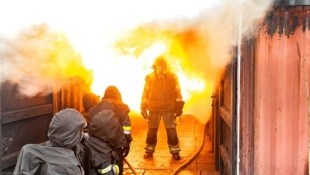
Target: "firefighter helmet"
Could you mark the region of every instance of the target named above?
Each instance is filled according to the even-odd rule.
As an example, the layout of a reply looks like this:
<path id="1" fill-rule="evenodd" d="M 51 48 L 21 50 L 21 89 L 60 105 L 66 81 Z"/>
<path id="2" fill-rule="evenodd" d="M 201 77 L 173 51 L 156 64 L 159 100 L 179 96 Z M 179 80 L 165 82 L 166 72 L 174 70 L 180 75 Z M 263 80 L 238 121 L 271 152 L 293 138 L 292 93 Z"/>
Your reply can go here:
<path id="1" fill-rule="evenodd" d="M 165 68 L 167 68 L 167 62 L 165 57 L 163 56 L 159 56 L 154 60 L 153 67 L 154 68 L 158 67 L 156 66 L 161 66 Z"/>

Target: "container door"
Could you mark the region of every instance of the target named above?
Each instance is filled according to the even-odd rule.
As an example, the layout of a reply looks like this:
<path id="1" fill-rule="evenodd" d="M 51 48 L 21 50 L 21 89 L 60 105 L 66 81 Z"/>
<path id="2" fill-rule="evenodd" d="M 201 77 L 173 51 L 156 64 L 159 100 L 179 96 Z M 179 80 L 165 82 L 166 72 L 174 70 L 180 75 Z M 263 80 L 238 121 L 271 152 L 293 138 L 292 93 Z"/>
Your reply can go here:
<path id="1" fill-rule="evenodd" d="M 218 111 L 217 120 L 218 146 L 218 159 L 219 170 L 222 175 L 232 175 L 235 170 L 235 151 L 236 151 L 235 147 L 236 143 L 235 144 L 236 139 L 234 129 L 235 131 L 234 109 L 234 99 L 235 74 L 235 66 L 232 64 L 227 66 L 226 71 L 223 77 L 219 86 L 218 99 L 218 107 L 219 105 Z"/>

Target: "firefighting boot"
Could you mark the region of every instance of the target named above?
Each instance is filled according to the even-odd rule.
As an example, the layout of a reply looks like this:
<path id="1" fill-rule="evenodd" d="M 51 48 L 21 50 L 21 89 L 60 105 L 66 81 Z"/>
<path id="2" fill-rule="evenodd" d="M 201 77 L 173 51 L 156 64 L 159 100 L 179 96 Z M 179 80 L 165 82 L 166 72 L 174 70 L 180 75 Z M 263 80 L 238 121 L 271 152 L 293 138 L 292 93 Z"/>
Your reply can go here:
<path id="1" fill-rule="evenodd" d="M 154 151 L 155 153 L 155 145 L 146 144 L 148 145 L 145 147 L 145 153 L 143 157 L 146 159 L 152 158 L 153 156 Z"/>
<path id="2" fill-rule="evenodd" d="M 173 153 L 172 155 L 172 159 L 175 160 L 180 160 L 180 156 L 178 152 L 177 153 Z"/>
<path id="3" fill-rule="evenodd" d="M 181 150 L 178 144 L 176 145 L 169 145 L 169 149 L 172 156 L 172 159 L 175 160 L 180 160 L 180 156 L 179 153 Z"/>
<path id="4" fill-rule="evenodd" d="M 149 159 L 153 157 L 153 153 L 149 152 L 145 152 L 144 157 L 143 155 L 144 159 Z"/>

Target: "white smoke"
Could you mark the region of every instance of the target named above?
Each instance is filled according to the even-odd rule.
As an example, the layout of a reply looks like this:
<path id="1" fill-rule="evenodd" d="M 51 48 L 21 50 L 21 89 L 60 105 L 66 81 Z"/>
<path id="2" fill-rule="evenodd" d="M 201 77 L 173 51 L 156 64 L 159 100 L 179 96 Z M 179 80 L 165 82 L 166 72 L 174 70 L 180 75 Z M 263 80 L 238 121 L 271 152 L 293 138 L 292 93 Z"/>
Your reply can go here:
<path id="1" fill-rule="evenodd" d="M 226 65 L 230 64 L 232 60 L 236 55 L 236 47 L 238 47 L 238 39 L 244 39 L 254 37 L 258 29 L 260 22 L 264 17 L 265 13 L 268 11 L 272 4 L 273 0 L 236 0 L 224 0 L 220 6 L 209 10 L 203 11 L 198 17 L 195 27 L 205 40 L 201 43 L 204 43 L 206 52 L 201 51 L 194 55 L 191 61 L 197 61 L 196 68 L 206 73 L 206 80 L 214 86 L 212 90 L 201 95 L 200 97 L 202 100 L 187 110 L 200 112 L 195 115 L 200 116 L 207 116 L 198 119 L 204 123 L 208 122 L 208 117 L 211 113 L 211 106 L 212 102 L 211 97 L 213 94 L 215 89 L 218 85 L 222 72 Z M 201 60 L 208 59 L 207 63 L 203 64 Z M 209 109 L 205 107 L 209 105 Z"/>
<path id="2" fill-rule="evenodd" d="M 72 50 L 72 48 L 64 37 L 60 34 L 49 30 L 48 26 L 44 25 L 36 25 L 23 30 L 20 34 L 13 38 L 8 39 L 0 38 L 0 59 L 1 63 L 0 76 L 0 83 L 7 82 L 18 84 L 18 90 L 22 95 L 31 96 L 37 95 L 39 93 L 44 94 L 51 93 L 55 89 L 61 87 L 68 79 L 80 76 L 85 82 L 91 81 L 90 72 L 83 67 L 82 60 L 80 56 Z"/>
<path id="3" fill-rule="evenodd" d="M 262 19 L 271 6 L 273 1 L 271 0 L 250 0 L 244 1 L 224 0 L 220 6 L 209 11 L 202 12 L 198 19 L 197 23 L 197 27 L 202 35 L 209 41 L 209 45 L 211 53 L 210 56 L 214 65 L 223 66 L 227 65 L 231 60 L 231 56 L 232 50 L 237 46 L 238 42 L 238 37 L 243 38 L 249 38 L 255 35 L 258 28 L 259 23 Z"/>
<path id="4" fill-rule="evenodd" d="M 33 94 L 41 89 L 51 89 L 51 79 L 42 78 L 35 76 L 26 76 L 40 73 L 32 66 L 40 66 L 39 62 L 46 62 L 44 55 L 41 51 L 36 51 L 35 60 L 20 53 L 35 42 L 39 45 L 39 49 L 43 51 L 50 48 L 36 41 L 21 43 L 25 40 L 16 39 L 17 34 L 22 30 L 29 28 L 34 25 L 43 24 L 54 30 L 65 34 L 72 45 L 74 52 L 80 54 L 85 64 L 96 63 L 92 65 L 107 65 L 115 55 L 113 49 L 113 43 L 126 33 L 134 28 L 149 23 L 156 24 L 159 30 L 168 29 L 180 34 L 193 30 L 199 39 L 195 44 L 187 43 L 186 50 L 190 56 L 188 61 L 193 69 L 199 74 L 204 74 L 204 78 L 215 86 L 220 76 L 220 70 L 231 62 L 234 50 L 238 43 L 238 37 L 244 38 L 254 35 L 257 28 L 257 23 L 271 6 L 273 1 L 269 0 L 190 0 L 178 1 L 180 0 L 160 1 L 141 0 L 123 1 L 118 0 L 110 1 L 92 0 L 94 1 L 70 0 L 65 1 L 57 0 L 31 0 L 23 1 L 12 0 L 0 2 L 0 19 L 1 23 L 0 34 L 2 45 L 0 44 L 1 67 L 0 74 L 1 82 L 8 80 L 21 84 L 21 92 Z M 202 99 L 210 99 L 213 92 L 209 90 L 202 98 L 201 103 L 197 102 L 191 109 L 202 109 L 207 105 L 211 106 L 210 102 Z M 202 116 L 206 116 L 210 110 L 202 111 Z M 131 80 L 130 74 L 124 74 L 126 79 Z M 43 42 L 49 42 L 45 38 Z M 123 70 L 129 72 L 131 70 Z"/>

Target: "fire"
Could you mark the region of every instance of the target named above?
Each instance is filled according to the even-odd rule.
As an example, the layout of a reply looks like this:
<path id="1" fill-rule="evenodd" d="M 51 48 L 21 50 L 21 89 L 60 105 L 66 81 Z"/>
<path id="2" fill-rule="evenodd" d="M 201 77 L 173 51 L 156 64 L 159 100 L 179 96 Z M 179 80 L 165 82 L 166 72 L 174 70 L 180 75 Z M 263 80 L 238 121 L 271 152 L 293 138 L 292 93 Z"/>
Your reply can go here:
<path id="1" fill-rule="evenodd" d="M 195 77 L 189 78 L 181 69 L 177 74 L 179 78 L 181 88 L 183 97 L 184 100 L 186 101 L 192 97 L 192 93 L 202 92 L 206 87 L 206 83 L 199 77 Z"/>
<path id="2" fill-rule="evenodd" d="M 157 56 L 163 53 L 167 52 L 168 49 L 164 42 L 156 42 L 148 48 L 146 48 L 140 53 L 138 57 L 134 57 L 133 55 L 115 55 L 114 59 L 110 59 L 106 61 L 100 66 L 97 65 L 96 62 L 91 62 L 87 65 L 93 72 L 94 77 L 94 81 L 92 85 L 92 91 L 98 95 L 102 97 L 104 92 L 105 88 L 110 85 L 114 85 L 118 87 L 122 94 L 123 101 L 129 105 L 131 109 L 135 111 L 139 111 L 140 107 L 140 102 L 142 95 L 146 75 L 153 71 L 151 67 L 154 60 Z M 203 91 L 205 84 L 201 78 L 187 75 L 182 68 L 179 62 L 173 59 L 169 59 L 170 65 L 175 72 L 179 78 L 179 80 L 184 100 L 188 100 L 191 96 L 191 92 Z M 133 54 L 129 50 L 128 53 Z"/>
<path id="3" fill-rule="evenodd" d="M 220 1 L 211 0 L 207 1 L 196 0 L 186 1 L 144 1 L 140 0 L 128 1 L 101 1 L 97 0 L 90 2 L 67 0 L 69 1 L 48 1 L 32 0 L 16 2 L 12 0 L 2 2 L 0 6 L 0 20 L 3 24 L 0 30 L 0 54 L 1 58 L 0 83 L 8 80 L 19 84 L 20 91 L 30 96 L 40 92 L 51 93 L 55 84 L 62 84 L 68 78 L 81 76 L 87 82 L 93 81 L 92 90 L 101 97 L 107 85 L 116 85 L 120 90 L 123 96 L 124 102 L 128 103 L 133 110 L 138 110 L 144 84 L 144 76 L 150 72 L 153 59 L 159 54 L 165 52 L 169 57 L 170 64 L 179 78 L 184 98 L 187 102 L 185 108 L 192 114 L 207 121 L 206 116 L 210 115 L 211 98 L 214 88 L 217 84 L 226 65 L 230 63 L 232 57 L 231 52 L 237 43 L 236 34 L 239 30 L 240 14 L 247 17 L 241 19 L 243 36 L 250 34 L 255 20 L 264 13 L 273 2 L 269 0 L 257 2 L 248 1 L 240 6 L 240 2 L 228 0 Z M 61 45 L 56 38 L 57 44 L 47 44 L 51 42 L 49 35 L 40 39 L 43 41 L 34 42 L 32 37 L 14 39 L 20 30 L 42 24 L 46 25 L 51 31 L 64 34 L 67 44 Z M 56 60 L 50 60 L 50 54 Z M 248 13 L 254 11 L 258 13 Z M 43 47 L 46 43 L 48 47 Z M 56 80 L 52 79 L 56 76 Z"/>

